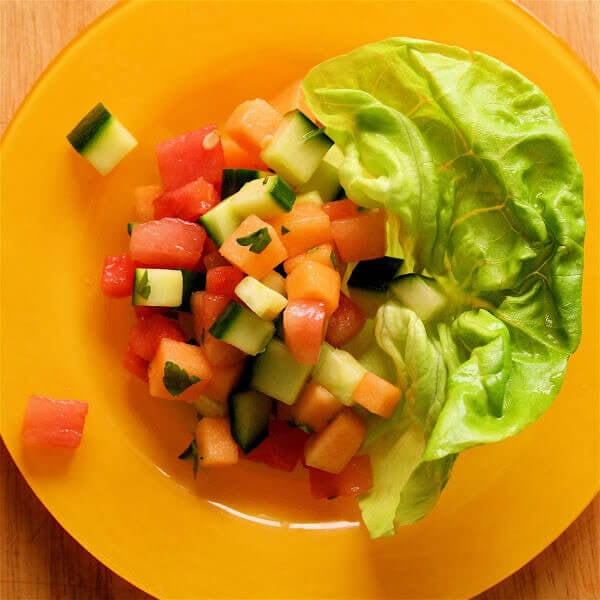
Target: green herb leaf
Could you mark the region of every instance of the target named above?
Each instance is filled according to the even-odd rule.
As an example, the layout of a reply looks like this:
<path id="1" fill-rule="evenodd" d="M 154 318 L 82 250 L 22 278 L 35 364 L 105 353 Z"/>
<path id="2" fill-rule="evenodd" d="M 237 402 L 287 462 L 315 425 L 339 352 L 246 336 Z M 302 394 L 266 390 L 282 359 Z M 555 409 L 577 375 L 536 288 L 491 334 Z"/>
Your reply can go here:
<path id="1" fill-rule="evenodd" d="M 200 378 L 188 375 L 185 369 L 179 367 L 177 364 L 170 361 L 166 361 L 163 374 L 163 382 L 166 388 L 172 396 L 176 396 L 180 394 L 192 385 L 200 381 Z"/>
<path id="2" fill-rule="evenodd" d="M 334 252 L 332 250 L 330 254 L 330 259 L 335 270 L 336 269 L 338 268 L 338 265 L 336 257 Z"/>
<path id="3" fill-rule="evenodd" d="M 151 287 L 149 284 L 148 272 L 146 269 L 140 280 L 137 282 L 135 290 L 136 294 L 147 300 L 151 292 Z"/>
<path id="4" fill-rule="evenodd" d="M 311 248 L 310 249 L 305 252 L 307 253 L 305 253 L 307 256 L 318 251 L 321 248 L 318 246 Z"/>
<path id="5" fill-rule="evenodd" d="M 181 460 L 193 460 L 193 467 L 194 479 L 197 475 L 199 463 L 199 459 L 197 449 L 197 443 L 194 438 L 189 445 L 178 457 Z"/>
<path id="6" fill-rule="evenodd" d="M 290 231 L 291 230 L 284 226 L 281 226 L 281 234 L 284 235 L 285 235 L 290 232 Z"/>
<path id="7" fill-rule="evenodd" d="M 254 253 L 259 254 L 271 243 L 271 237 L 267 228 L 264 227 L 245 237 L 237 238 L 237 243 L 242 246 L 250 246 L 249 250 Z"/>
<path id="8" fill-rule="evenodd" d="M 266 185 L 267 184 L 269 180 L 269 176 L 267 176 L 269 175 L 265 176 L 262 182 L 262 185 Z"/>

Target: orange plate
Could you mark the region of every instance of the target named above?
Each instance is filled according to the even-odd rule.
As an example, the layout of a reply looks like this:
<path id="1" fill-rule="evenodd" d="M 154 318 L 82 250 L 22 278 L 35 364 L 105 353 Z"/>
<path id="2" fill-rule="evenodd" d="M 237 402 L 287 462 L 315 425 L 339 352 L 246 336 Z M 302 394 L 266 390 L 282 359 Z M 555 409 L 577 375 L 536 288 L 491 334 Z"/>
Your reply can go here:
<path id="1" fill-rule="evenodd" d="M 589 72 L 562 43 L 517 6 L 502 2 L 218 2 L 132 2 L 112 10 L 62 53 L 22 106 L 4 139 L 2 162 L 2 436 L 32 489 L 70 534 L 117 573 L 152 594 L 165 598 L 235 597 L 442 598 L 472 596 L 513 572 L 549 544 L 585 507 L 599 487 L 598 447 L 599 215 L 598 88 Z M 317 62 L 357 46 L 394 35 L 427 38 L 489 53 L 514 66 L 545 89 L 570 135 L 585 174 L 588 225 L 584 304 L 584 335 L 580 349 L 571 361 L 563 390 L 551 410 L 517 438 L 464 453 L 437 507 L 428 517 L 386 540 L 370 541 L 352 501 L 314 502 L 301 475 L 290 477 L 251 463 L 192 478 L 190 465 L 175 458 L 190 440 L 194 418 L 177 403 L 149 400 L 144 385 L 128 378 L 121 365 L 130 313 L 127 302 L 104 299 L 99 294 L 99 272 L 104 254 L 121 252 L 127 247 L 126 223 L 134 218 L 133 187 L 158 181 L 153 146 L 160 140 L 211 122 L 223 123 L 229 111 L 245 98 L 270 97 Z M 18 438 L 26 400 L 31 393 L 89 401 L 90 409 L 82 446 L 70 456 L 24 454 Z M 141 145 L 108 177 L 102 178 L 70 149 L 64 137 L 77 120 L 100 99 L 135 134 Z"/>

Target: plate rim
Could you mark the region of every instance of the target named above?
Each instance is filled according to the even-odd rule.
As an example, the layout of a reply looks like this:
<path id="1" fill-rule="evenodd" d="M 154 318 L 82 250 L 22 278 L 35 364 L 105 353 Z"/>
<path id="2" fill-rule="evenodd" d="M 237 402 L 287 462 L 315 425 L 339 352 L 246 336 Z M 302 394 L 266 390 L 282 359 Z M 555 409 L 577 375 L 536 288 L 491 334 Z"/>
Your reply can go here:
<path id="1" fill-rule="evenodd" d="M 121 18 L 127 10 L 136 9 L 143 3 L 139 0 L 119 0 L 98 17 L 92 20 L 65 45 L 48 64 L 22 99 L 17 109 L 12 116 L 3 133 L 0 142 L 1 152 L 10 143 L 12 134 L 27 107 L 33 100 L 40 86 L 67 54 L 76 51 L 78 45 L 96 28 L 110 20 Z M 511 10 L 522 16 L 526 15 L 532 25 L 554 40 L 571 61 L 575 60 L 588 84 L 597 90 L 600 86 L 598 78 L 584 60 L 556 33 L 516 0 L 501 0 L 506 10 Z M 118 564 L 114 564 L 110 557 L 97 558 L 96 554 L 62 523 L 61 519 L 42 502 L 34 487 L 24 473 L 12 450 L 4 439 L 4 434 L 0 430 L 0 436 L 14 464 L 27 485 L 51 515 L 72 538 L 96 559 L 132 585 L 153 594 L 151 589 L 138 586 L 128 577 L 120 572 Z M 534 555 L 521 564 L 517 565 L 514 570 L 496 579 L 484 589 L 476 593 L 481 593 L 512 575 L 537 556 L 565 532 L 589 505 L 600 491 L 600 481 L 596 481 L 596 486 L 589 497 L 581 507 L 577 508 L 565 527 L 560 529 L 557 533 L 551 533 L 548 542 Z M 0 419 L 0 428 L 4 420 Z"/>

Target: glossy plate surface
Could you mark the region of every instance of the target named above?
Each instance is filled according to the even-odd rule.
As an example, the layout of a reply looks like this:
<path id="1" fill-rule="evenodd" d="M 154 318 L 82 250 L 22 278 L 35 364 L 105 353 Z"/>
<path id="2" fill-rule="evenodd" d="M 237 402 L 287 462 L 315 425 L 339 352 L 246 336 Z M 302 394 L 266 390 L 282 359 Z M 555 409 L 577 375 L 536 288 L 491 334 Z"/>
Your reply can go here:
<path id="1" fill-rule="evenodd" d="M 516 570 L 550 543 L 584 508 L 599 488 L 599 301 L 599 135 L 597 82 L 573 54 L 531 17 L 512 4 L 495 2 L 133 2 L 112 10 L 62 53 L 23 104 L 4 140 L 2 162 L 2 345 L 1 432 L 11 453 L 32 488 L 60 523 L 98 559 L 139 587 L 161 598 L 237 597 L 442 598 L 472 596 Z M 110 301 L 99 295 L 99 274 L 103 256 L 127 249 L 126 222 L 133 220 L 133 187 L 158 181 L 153 148 L 157 141 L 211 122 L 220 123 L 243 98 L 267 97 L 325 58 L 392 35 L 426 38 L 489 53 L 523 72 L 548 94 L 569 134 L 585 174 L 587 229 L 583 341 L 569 367 L 564 387 L 553 407 L 534 425 L 513 440 L 463 453 L 438 506 L 428 517 L 385 540 L 371 541 L 359 522 L 353 501 L 313 502 L 301 473 L 288 476 L 251 464 L 192 478 L 190 465 L 175 458 L 188 442 L 194 418 L 171 403 L 149 399 L 143 385 L 128 378 L 121 365 L 131 313 L 126 301 Z M 91 406 L 82 445 L 75 453 L 23 453 L 18 439 L 27 396 L 33 393 L 88 401 Z M 133 132 L 141 144 L 109 177 L 101 178 L 70 149 L 64 135 L 100 100 Z"/>

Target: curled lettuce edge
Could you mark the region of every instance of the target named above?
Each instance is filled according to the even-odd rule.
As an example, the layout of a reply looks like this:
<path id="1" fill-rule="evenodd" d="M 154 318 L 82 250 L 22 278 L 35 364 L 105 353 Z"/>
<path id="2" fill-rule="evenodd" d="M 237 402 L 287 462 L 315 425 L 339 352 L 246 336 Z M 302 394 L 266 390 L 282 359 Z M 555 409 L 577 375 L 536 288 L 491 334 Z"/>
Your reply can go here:
<path id="1" fill-rule="evenodd" d="M 372 344 L 387 353 L 396 372 L 389 376 L 402 388 L 405 400 L 391 419 L 370 418 L 364 449 L 372 458 L 375 486 L 358 501 L 372 538 L 392 534 L 397 526 L 414 522 L 432 509 L 448 479 L 457 454 L 471 446 L 503 440 L 531 424 L 550 406 L 562 384 L 569 356 L 577 348 L 581 334 L 581 293 L 585 226 L 582 175 L 568 139 L 544 93 L 518 72 L 491 56 L 424 40 L 393 38 L 365 46 L 315 66 L 302 82 L 306 103 L 344 154 L 339 178 L 350 199 L 367 208 L 385 208 L 397 237 L 391 245 L 400 246 L 409 272 L 426 272 L 448 296 L 448 309 L 426 324 L 413 312 L 391 298 L 377 310 Z"/>

